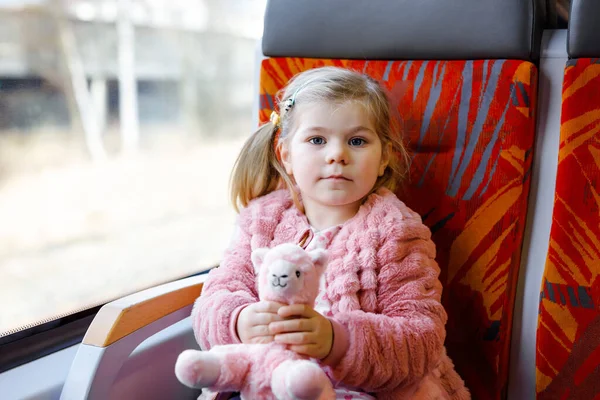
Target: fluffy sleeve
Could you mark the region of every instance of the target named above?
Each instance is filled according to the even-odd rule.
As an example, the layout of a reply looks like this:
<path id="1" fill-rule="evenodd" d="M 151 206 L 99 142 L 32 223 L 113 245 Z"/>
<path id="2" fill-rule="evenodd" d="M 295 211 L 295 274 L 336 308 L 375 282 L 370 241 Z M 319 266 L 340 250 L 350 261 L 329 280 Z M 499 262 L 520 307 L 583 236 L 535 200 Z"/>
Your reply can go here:
<path id="1" fill-rule="evenodd" d="M 219 267 L 210 271 L 203 287 L 202 294 L 195 302 L 192 313 L 192 321 L 194 334 L 201 348 L 207 350 L 216 345 L 239 343 L 239 339 L 236 334 L 235 326 L 239 312 L 247 305 L 258 301 L 255 285 L 255 276 L 251 260 L 251 237 L 245 228 L 249 226 L 250 213 L 242 210 L 237 222 L 235 234 L 225 254 Z"/>

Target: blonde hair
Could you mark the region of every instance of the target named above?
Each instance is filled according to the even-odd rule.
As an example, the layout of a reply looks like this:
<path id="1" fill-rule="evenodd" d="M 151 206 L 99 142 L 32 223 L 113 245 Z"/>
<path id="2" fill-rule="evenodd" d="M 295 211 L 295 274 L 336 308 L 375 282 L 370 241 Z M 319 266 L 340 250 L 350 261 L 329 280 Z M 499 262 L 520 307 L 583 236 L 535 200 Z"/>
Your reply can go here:
<path id="1" fill-rule="evenodd" d="M 300 206 L 292 178 L 287 173 L 277 157 L 276 147 L 288 139 L 293 126 L 296 105 L 320 102 L 339 103 L 355 101 L 364 106 L 371 118 L 382 145 L 383 152 L 391 145 L 388 165 L 383 175 L 378 178 L 371 193 L 382 187 L 386 187 L 394 193 L 408 171 L 408 158 L 406 149 L 401 140 L 397 118 L 393 118 L 388 95 L 377 81 L 366 75 L 340 67 L 323 67 L 305 71 L 294 76 L 285 88 L 279 91 L 276 97 L 277 109 L 281 110 L 279 124 L 268 122 L 260 127 L 245 143 L 236 161 L 231 178 L 231 200 L 237 212 L 240 206 L 245 207 L 251 201 L 282 187 L 288 187 L 296 204 Z M 285 107 L 289 102 L 293 98 L 293 107 Z M 276 133 L 280 130 L 278 140 Z"/>

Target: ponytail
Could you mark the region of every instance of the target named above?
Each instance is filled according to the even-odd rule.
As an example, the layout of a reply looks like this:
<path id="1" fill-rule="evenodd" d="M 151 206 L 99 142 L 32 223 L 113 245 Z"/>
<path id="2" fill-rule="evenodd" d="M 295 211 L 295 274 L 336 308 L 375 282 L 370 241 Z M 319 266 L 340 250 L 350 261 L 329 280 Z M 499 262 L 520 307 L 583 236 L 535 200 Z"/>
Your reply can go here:
<path id="1" fill-rule="evenodd" d="M 278 160 L 276 149 L 276 134 L 279 128 L 274 122 L 267 122 L 247 139 L 235 163 L 230 182 L 231 190 L 231 200 L 235 210 L 239 212 L 240 207 L 246 207 L 251 200 L 260 197 L 280 188 L 283 182 L 292 193 L 294 201 L 298 205 L 297 197 L 293 189 L 293 183 Z"/>

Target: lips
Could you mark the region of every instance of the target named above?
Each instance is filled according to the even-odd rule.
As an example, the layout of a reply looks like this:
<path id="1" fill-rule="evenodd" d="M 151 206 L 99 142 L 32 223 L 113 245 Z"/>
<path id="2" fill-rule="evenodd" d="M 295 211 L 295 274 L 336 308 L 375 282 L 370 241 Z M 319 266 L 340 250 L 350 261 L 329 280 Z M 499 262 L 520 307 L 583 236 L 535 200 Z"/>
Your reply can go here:
<path id="1" fill-rule="evenodd" d="M 325 179 L 329 180 L 340 181 L 349 181 L 351 180 L 347 178 L 342 175 L 332 175 L 325 178 Z"/>

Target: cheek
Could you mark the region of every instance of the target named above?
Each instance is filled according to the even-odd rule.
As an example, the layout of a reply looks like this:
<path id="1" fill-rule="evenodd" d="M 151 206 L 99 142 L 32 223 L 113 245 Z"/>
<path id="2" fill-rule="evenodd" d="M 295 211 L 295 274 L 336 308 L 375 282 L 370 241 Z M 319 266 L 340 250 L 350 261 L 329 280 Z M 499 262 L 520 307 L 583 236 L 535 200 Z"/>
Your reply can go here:
<path id="1" fill-rule="evenodd" d="M 311 182 L 318 173 L 318 165 L 312 156 L 306 152 L 302 152 L 298 151 L 300 152 L 295 153 L 292 159 L 292 167 L 295 178 L 299 183 L 310 180 Z"/>
<path id="2" fill-rule="evenodd" d="M 293 151 L 290 153 L 292 162 L 296 168 L 299 164 L 304 164 L 304 160 L 311 158 L 311 152 L 307 151 L 306 150 L 304 145 L 296 145 L 298 146 L 294 146 Z"/>
<path id="3" fill-rule="evenodd" d="M 361 159 L 360 164 L 360 171 L 362 171 L 364 175 L 375 175 L 375 179 L 379 172 L 381 165 L 382 159 L 381 155 L 376 152 L 374 152 Z"/>
<path id="4" fill-rule="evenodd" d="M 315 175 L 316 171 L 316 169 L 313 163 L 308 159 L 304 159 L 299 163 L 298 164 L 295 170 L 299 175 L 304 175 L 302 176 L 309 177 Z"/>

